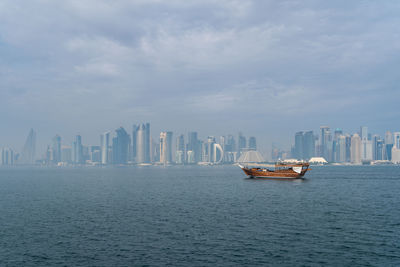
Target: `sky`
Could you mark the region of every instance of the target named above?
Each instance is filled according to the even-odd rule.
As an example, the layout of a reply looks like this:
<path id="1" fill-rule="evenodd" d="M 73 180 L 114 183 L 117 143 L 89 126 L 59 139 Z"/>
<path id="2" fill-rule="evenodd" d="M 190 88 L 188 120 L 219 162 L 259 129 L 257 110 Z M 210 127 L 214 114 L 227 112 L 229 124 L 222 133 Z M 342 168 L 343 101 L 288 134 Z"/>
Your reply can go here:
<path id="1" fill-rule="evenodd" d="M 320 125 L 343 128 L 347 132 L 356 132 L 362 124 L 369 126 L 370 131 L 382 134 L 387 130 L 399 131 L 400 29 L 400 1 L 373 1 L 259 0 L 204 0 L 198 1 L 162 0 L 62 0 L 1 0 L 0 8 L 0 146 L 11 146 L 20 151 L 30 128 L 35 128 L 40 145 L 50 144 L 55 133 L 61 135 L 65 144 L 69 144 L 76 134 L 81 134 L 85 144 L 98 145 L 100 133 L 123 126 L 130 132 L 134 123 L 150 122 L 154 139 L 163 130 L 170 130 L 177 134 L 198 131 L 201 137 L 242 133 L 247 136 L 256 136 L 261 150 L 267 151 L 273 142 L 289 148 L 296 130 L 318 130 Z"/>

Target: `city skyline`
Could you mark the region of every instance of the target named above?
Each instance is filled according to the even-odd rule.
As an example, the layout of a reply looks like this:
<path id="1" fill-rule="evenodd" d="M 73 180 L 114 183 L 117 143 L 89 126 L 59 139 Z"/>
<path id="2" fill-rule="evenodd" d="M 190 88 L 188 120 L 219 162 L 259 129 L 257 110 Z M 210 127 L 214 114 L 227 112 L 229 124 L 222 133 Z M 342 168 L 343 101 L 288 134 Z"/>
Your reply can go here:
<path id="1" fill-rule="evenodd" d="M 171 131 L 162 131 L 158 134 L 151 131 L 150 123 L 141 123 L 132 125 L 132 131 L 121 126 L 113 131 L 107 131 L 99 134 L 97 140 L 82 138 L 81 134 L 75 135 L 72 142 L 68 142 L 58 134 L 54 135 L 48 142 L 44 153 L 35 154 L 37 150 L 36 138 L 37 132 L 31 128 L 22 149 L 15 149 L 9 146 L 2 146 L 2 160 L 6 158 L 2 165 L 30 165 L 36 163 L 55 165 L 60 163 L 81 164 L 86 164 L 88 160 L 93 163 L 105 165 L 145 164 L 150 163 L 177 164 L 191 164 L 204 162 L 217 163 L 232 163 L 251 158 L 260 161 L 272 161 L 289 159 L 308 160 L 314 157 L 322 157 L 330 163 L 350 163 L 359 164 L 366 161 L 385 160 L 397 162 L 400 157 L 400 132 L 387 131 L 383 134 L 374 133 L 366 126 L 360 126 L 358 131 L 350 132 L 324 125 L 320 126 L 318 131 L 310 130 L 296 132 L 289 148 L 279 147 L 271 140 L 272 145 L 269 152 L 258 144 L 258 137 L 252 136 L 245 136 L 240 132 L 236 135 L 229 134 L 221 136 L 213 135 L 199 136 L 197 131 L 191 131 L 184 133 L 178 133 Z M 262 154 L 242 156 L 242 152 L 252 150 Z"/>

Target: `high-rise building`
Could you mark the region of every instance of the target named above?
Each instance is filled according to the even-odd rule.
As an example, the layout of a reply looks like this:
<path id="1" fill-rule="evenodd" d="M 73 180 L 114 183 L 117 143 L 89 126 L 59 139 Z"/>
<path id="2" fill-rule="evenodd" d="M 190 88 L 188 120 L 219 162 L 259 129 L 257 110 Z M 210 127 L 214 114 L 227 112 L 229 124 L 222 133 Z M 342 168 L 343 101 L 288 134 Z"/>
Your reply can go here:
<path id="1" fill-rule="evenodd" d="M 232 135 L 228 135 L 225 140 L 224 147 L 223 145 L 224 155 L 224 161 L 228 163 L 232 163 L 236 161 L 237 160 L 237 156 L 236 145 L 234 137 Z"/>
<path id="2" fill-rule="evenodd" d="M 400 132 L 396 132 L 394 133 L 393 134 L 393 146 L 391 152 L 391 161 L 396 164 L 399 164 L 400 162 Z"/>
<path id="3" fill-rule="evenodd" d="M 34 130 L 32 129 L 31 129 L 26 140 L 22 153 L 20 161 L 21 164 L 33 164 L 35 163 L 36 143 L 36 134 Z"/>
<path id="4" fill-rule="evenodd" d="M 185 148 L 184 135 L 182 134 L 183 135 L 179 135 L 176 140 L 175 160 L 175 161 L 177 164 L 181 164 L 185 163 Z"/>
<path id="5" fill-rule="evenodd" d="M 394 132 L 393 135 L 393 147 L 400 149 L 400 132 Z"/>
<path id="6" fill-rule="evenodd" d="M 71 147 L 67 146 L 62 146 L 61 151 L 61 161 L 67 163 L 71 163 L 72 161 L 72 151 Z"/>
<path id="7" fill-rule="evenodd" d="M 356 133 L 351 138 L 351 162 L 355 164 L 360 164 L 361 162 L 361 140 L 360 136 Z"/>
<path id="8" fill-rule="evenodd" d="M 204 142 L 202 148 L 202 161 L 205 162 L 212 163 L 216 163 L 218 164 L 222 162 L 224 157 L 224 153 L 223 149 L 221 145 L 217 143 L 214 136 L 210 136 L 207 138 L 207 142 Z M 243 152 L 247 152 L 244 149 Z"/>
<path id="9" fill-rule="evenodd" d="M 102 159 L 101 146 L 90 146 L 89 149 L 89 160 L 93 163 L 101 163 Z"/>
<path id="10" fill-rule="evenodd" d="M 368 127 L 364 126 L 361 126 L 360 129 L 360 136 L 361 140 L 368 140 Z"/>
<path id="11" fill-rule="evenodd" d="M 128 161 L 130 141 L 130 137 L 129 135 L 123 127 L 121 127 L 116 130 L 116 135 L 112 140 L 112 160 L 113 164 L 126 164 Z"/>
<path id="12" fill-rule="evenodd" d="M 83 150 L 82 139 L 80 135 L 77 135 L 73 144 L 72 150 L 72 159 L 73 163 L 78 164 L 82 164 L 84 163 Z"/>
<path id="13" fill-rule="evenodd" d="M 213 147 L 213 160 L 212 158 L 213 163 L 217 163 L 218 164 L 222 162 L 224 157 L 224 151 L 221 145 L 217 143 L 215 143 Z"/>
<path id="14" fill-rule="evenodd" d="M 371 140 L 368 140 L 368 135 L 366 139 L 365 138 L 361 140 L 361 160 L 364 161 L 371 161 L 373 158 L 373 153 L 372 144 Z"/>
<path id="15" fill-rule="evenodd" d="M 160 162 L 165 164 L 173 162 L 172 161 L 172 137 L 173 133 L 169 131 L 167 132 L 161 132 L 160 135 Z"/>
<path id="16" fill-rule="evenodd" d="M 348 134 L 345 135 L 346 141 L 346 160 L 344 161 L 349 162 L 351 161 L 351 136 Z"/>
<path id="17" fill-rule="evenodd" d="M 134 125 L 133 128 L 133 135 L 132 133 L 133 141 L 132 139 L 133 145 L 132 152 L 136 162 L 139 163 L 149 163 L 151 160 L 151 148 L 150 129 L 150 125 L 151 124 L 147 123 L 146 124 Z"/>
<path id="18" fill-rule="evenodd" d="M 246 143 L 247 145 L 246 138 L 240 133 L 239 132 L 238 143 L 238 153 L 239 155 L 237 156 L 240 156 L 241 153 L 247 150 L 247 146 Z"/>
<path id="19" fill-rule="evenodd" d="M 188 135 L 187 151 L 188 163 L 193 164 L 199 162 L 201 157 L 201 147 L 199 143 L 198 136 L 197 132 L 189 132 Z M 189 153 L 190 155 L 190 161 L 189 158 Z"/>
<path id="20" fill-rule="evenodd" d="M 3 148 L 1 151 L 0 158 L 1 156 L 0 161 L 1 165 L 6 166 L 14 165 L 14 151 L 10 148 Z"/>
<path id="21" fill-rule="evenodd" d="M 205 162 L 212 162 L 212 161 L 214 157 L 213 153 L 214 151 L 214 144 L 216 143 L 215 138 L 214 136 L 208 136 L 207 138 L 207 142 L 203 143 L 202 156 L 202 161 Z"/>
<path id="22" fill-rule="evenodd" d="M 249 141 L 248 144 L 249 142 L 248 146 L 249 150 L 255 150 L 253 151 L 257 150 L 257 146 L 256 139 L 255 137 L 249 137 Z"/>
<path id="23" fill-rule="evenodd" d="M 340 162 L 339 159 L 340 157 L 339 152 L 339 148 L 340 150 L 338 142 L 339 138 L 343 133 L 341 129 L 337 128 L 336 128 L 334 132 L 334 134 L 332 144 L 332 153 L 331 157 L 333 162 Z"/>
<path id="24" fill-rule="evenodd" d="M 373 160 L 383 160 L 385 156 L 384 153 L 385 153 L 385 149 L 384 140 L 378 135 L 373 135 L 372 138 L 372 146 Z"/>
<path id="25" fill-rule="evenodd" d="M 304 159 L 303 151 L 304 145 L 304 138 L 303 133 L 302 131 L 295 133 L 295 144 L 292 157 L 296 158 L 296 159 L 300 160 Z"/>
<path id="26" fill-rule="evenodd" d="M 154 138 L 151 138 L 151 162 L 160 162 L 160 144 L 157 142 L 152 139 Z"/>
<path id="27" fill-rule="evenodd" d="M 187 151 L 187 163 L 192 164 L 196 163 L 195 158 L 194 152 L 192 150 L 188 150 L 190 151 Z"/>
<path id="28" fill-rule="evenodd" d="M 384 155 L 384 159 L 387 160 L 391 161 L 392 158 L 391 155 L 393 144 L 393 136 L 391 132 L 389 131 L 388 130 L 385 134 L 385 144 Z"/>
<path id="29" fill-rule="evenodd" d="M 61 162 L 61 137 L 58 135 L 56 135 L 53 139 L 52 152 L 53 154 L 52 159 L 53 163 L 57 164 L 57 163 Z"/>
<path id="30" fill-rule="evenodd" d="M 337 162 L 346 162 L 347 159 L 346 154 L 346 136 L 342 135 L 340 135 L 337 139 L 337 148 L 335 160 Z"/>
<path id="31" fill-rule="evenodd" d="M 388 130 L 385 134 L 385 144 L 393 144 L 393 134 L 389 131 Z"/>
<path id="32" fill-rule="evenodd" d="M 110 163 L 110 156 L 109 158 L 110 152 L 109 154 L 110 146 L 110 132 L 105 132 L 100 136 L 101 150 L 101 163 L 105 165 Z"/>
<path id="33" fill-rule="evenodd" d="M 320 146 L 320 152 L 319 154 L 320 156 L 325 158 L 328 162 L 332 161 L 332 138 L 330 130 L 331 129 L 327 126 L 321 126 L 320 129 L 320 143 L 319 148 Z"/>
<path id="34" fill-rule="evenodd" d="M 313 133 L 313 131 L 308 131 L 304 133 L 303 138 L 303 157 L 305 160 L 309 160 L 310 158 L 314 157 L 315 153 L 315 137 Z"/>

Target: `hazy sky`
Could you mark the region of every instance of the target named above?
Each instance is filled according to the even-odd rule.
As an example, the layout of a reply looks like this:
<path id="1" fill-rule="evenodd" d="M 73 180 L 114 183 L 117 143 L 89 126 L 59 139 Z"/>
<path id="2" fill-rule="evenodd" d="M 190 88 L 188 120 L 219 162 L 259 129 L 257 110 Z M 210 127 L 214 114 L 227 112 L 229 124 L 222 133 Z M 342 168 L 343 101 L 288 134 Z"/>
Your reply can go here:
<path id="1" fill-rule="evenodd" d="M 325 124 L 354 132 L 362 125 L 368 125 L 372 131 L 400 130 L 399 118 L 400 24 L 400 1 L 334 1 L 280 0 L 273 1 L 219 0 L 183 1 L 139 0 L 135 1 L 83 0 L 1 0 L 0 5 L 0 116 L 1 122 L 0 145 L 8 144 L 20 150 L 31 127 L 36 129 L 40 143 L 48 143 L 55 134 L 59 133 L 68 144 L 76 133 L 82 134 L 84 143 L 97 144 L 101 132 L 123 126 L 130 132 L 133 123 L 151 122 L 153 136 L 157 136 L 160 130 L 171 130 L 175 133 L 185 133 L 190 130 L 198 131 L 201 136 L 242 133 L 257 136 L 260 144 L 269 144 L 273 141 L 288 145 L 297 130 L 317 130 L 320 125 Z"/>

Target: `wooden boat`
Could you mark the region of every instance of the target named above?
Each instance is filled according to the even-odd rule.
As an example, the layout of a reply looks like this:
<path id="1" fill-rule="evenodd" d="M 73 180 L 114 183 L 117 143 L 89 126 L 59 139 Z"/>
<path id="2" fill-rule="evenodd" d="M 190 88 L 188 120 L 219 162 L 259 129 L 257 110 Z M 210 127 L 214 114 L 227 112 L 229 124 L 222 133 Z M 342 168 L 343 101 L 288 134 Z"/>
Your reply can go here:
<path id="1" fill-rule="evenodd" d="M 275 179 L 273 178 L 282 179 L 297 179 L 302 178 L 309 169 L 309 163 L 289 164 L 282 163 L 278 162 L 275 166 L 274 170 L 269 169 L 265 168 L 251 168 L 240 165 L 239 166 L 245 173 L 250 178 L 266 178 Z"/>

